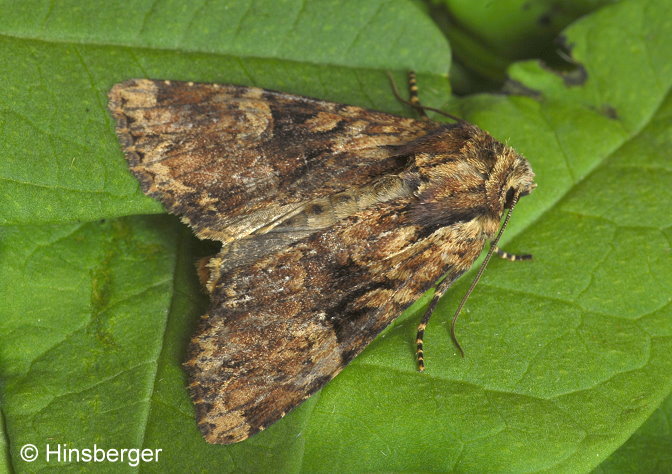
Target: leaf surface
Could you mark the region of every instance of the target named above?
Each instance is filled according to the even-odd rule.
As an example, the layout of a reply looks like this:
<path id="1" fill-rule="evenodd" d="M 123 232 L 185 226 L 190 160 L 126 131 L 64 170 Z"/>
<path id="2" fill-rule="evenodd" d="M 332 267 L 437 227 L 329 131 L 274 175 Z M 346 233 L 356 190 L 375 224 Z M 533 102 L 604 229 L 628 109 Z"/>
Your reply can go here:
<path id="1" fill-rule="evenodd" d="M 559 74 L 533 61 L 516 62 L 508 71 L 518 94 L 451 98 L 446 76 L 450 47 L 428 17 L 414 4 L 396 1 L 334 2 L 134 2 L 132 9 L 117 2 L 31 1 L 1 6 L 0 35 L 4 97 L 0 109 L 0 225 L 0 396 L 4 437 L 0 460 L 10 471 L 37 471 L 56 466 L 42 457 L 30 465 L 19 458 L 20 446 L 33 442 L 42 452 L 48 443 L 80 448 L 163 448 L 158 463 L 102 465 L 108 470 L 205 471 L 529 471 L 582 472 L 596 467 L 637 431 L 669 395 L 672 384 L 672 224 L 671 220 L 672 76 L 672 12 L 666 1 L 622 1 L 576 21 L 564 33 L 577 66 L 570 72 Z M 517 207 L 505 237 L 507 251 L 534 253 L 533 262 L 493 261 L 467 305 L 457 328 L 467 356 L 460 359 L 448 336 L 451 313 L 470 281 L 463 278 L 440 304 L 426 333 L 427 372 L 417 374 L 413 352 L 415 329 L 429 294 L 404 314 L 336 379 L 280 422 L 243 443 L 231 446 L 207 446 L 197 431 L 180 364 L 193 327 L 207 305 L 197 286 L 192 261 L 206 252 L 173 217 L 159 216 L 162 207 L 142 194 L 126 168 L 105 103 L 110 85 L 133 76 L 256 85 L 408 115 L 391 94 L 385 71 L 393 71 L 399 84 L 406 69 L 418 70 L 422 101 L 463 115 L 529 157 L 540 187 Z M 610 472 L 649 455 L 634 438 L 600 469 Z M 638 433 L 656 433 L 654 417 Z M 62 463 L 56 467 L 90 468 L 94 465 Z"/>

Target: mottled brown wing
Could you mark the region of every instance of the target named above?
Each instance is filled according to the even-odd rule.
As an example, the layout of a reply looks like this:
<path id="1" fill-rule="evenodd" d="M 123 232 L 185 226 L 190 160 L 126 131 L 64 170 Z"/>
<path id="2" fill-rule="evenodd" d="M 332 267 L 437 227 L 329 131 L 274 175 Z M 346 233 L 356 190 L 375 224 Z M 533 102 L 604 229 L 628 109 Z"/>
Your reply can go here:
<path id="1" fill-rule="evenodd" d="M 131 169 L 146 193 L 160 200 L 170 212 L 176 214 L 193 227 L 198 237 L 230 242 L 255 232 L 261 233 L 290 217 L 309 202 L 369 183 L 380 175 L 401 171 L 406 161 L 396 148 L 440 126 L 435 123 L 404 118 L 354 107 L 251 87 L 138 79 L 115 85 L 110 92 L 110 109 L 117 123 L 117 133 Z"/>
<path id="2" fill-rule="evenodd" d="M 468 268 L 481 251 L 483 243 L 474 233 L 470 222 L 447 222 L 448 226 L 433 230 L 416 223 L 412 210 L 414 196 L 377 204 L 249 265 L 238 267 L 220 275 L 214 287 L 210 312 L 203 319 L 190 346 L 190 360 L 186 365 L 200 429 L 210 443 L 231 443 L 243 440 L 279 419 L 330 380 L 385 327 L 445 273 L 451 282 Z"/>
<path id="3" fill-rule="evenodd" d="M 110 93 L 110 109 L 117 122 L 117 131 L 131 169 L 141 182 L 144 191 L 162 201 L 169 211 L 182 217 L 200 236 L 225 242 L 219 255 L 209 262 L 208 286 L 212 303 L 190 345 L 187 369 L 200 427 L 209 443 L 239 442 L 274 422 L 329 381 L 402 311 L 443 275 L 451 282 L 472 265 L 486 241 L 495 235 L 509 192 L 517 196 L 533 190 L 533 173 L 524 159 L 476 127 L 463 122 L 448 126 L 413 120 L 358 108 L 248 87 L 145 80 L 133 80 L 115 86 Z"/>

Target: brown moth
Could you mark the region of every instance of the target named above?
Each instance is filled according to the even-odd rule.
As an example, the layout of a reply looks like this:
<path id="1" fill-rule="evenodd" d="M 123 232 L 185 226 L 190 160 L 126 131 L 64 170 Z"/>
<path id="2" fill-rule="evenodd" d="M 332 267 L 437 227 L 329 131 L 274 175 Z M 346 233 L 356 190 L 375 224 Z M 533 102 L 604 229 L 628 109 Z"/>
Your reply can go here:
<path id="1" fill-rule="evenodd" d="M 530 166 L 524 158 L 477 127 L 462 120 L 452 124 L 406 118 L 351 106 L 252 87 L 214 84 L 138 79 L 116 84 L 109 93 L 109 105 L 127 161 L 145 193 L 161 201 L 167 210 L 191 226 L 198 237 L 222 242 L 221 252 L 207 262 L 205 284 L 212 303 L 191 341 L 186 369 L 200 429 L 208 443 L 239 443 L 279 419 L 331 380 L 406 308 L 444 276 L 418 332 L 418 359 L 423 369 L 422 332 L 439 297 L 477 259 L 486 241 L 494 241 L 490 251 L 514 259 L 495 248 L 502 215 L 535 186 Z M 410 104 L 424 111 L 413 94 Z"/>

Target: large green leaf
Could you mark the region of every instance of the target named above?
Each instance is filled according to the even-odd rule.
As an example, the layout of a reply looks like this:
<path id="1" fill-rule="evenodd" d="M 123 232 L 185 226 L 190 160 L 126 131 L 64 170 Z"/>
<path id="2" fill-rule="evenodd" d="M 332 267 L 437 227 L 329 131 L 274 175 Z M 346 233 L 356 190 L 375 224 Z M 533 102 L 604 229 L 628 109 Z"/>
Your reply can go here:
<path id="1" fill-rule="evenodd" d="M 2 182 L 0 224 L 34 224 L 162 211 L 159 205 L 139 192 L 137 183 L 127 172 L 112 133 L 106 95 L 112 84 L 133 77 L 188 79 L 256 85 L 383 109 L 403 110 L 391 95 L 384 71 L 413 69 L 438 76 L 446 73 L 450 49 L 430 20 L 409 4 L 383 1 L 317 2 L 224 2 L 202 5 L 192 2 L 135 2 L 132 8 L 122 2 L 67 1 L 51 2 L 38 0 L 16 3 L 7 0 L 0 23 L 0 56 L 3 66 L 3 88 L 6 97 L 2 109 L 2 132 L 0 175 Z M 401 27 L 387 28 L 403 17 L 404 22 Z M 429 53 L 421 58 L 415 53 L 427 48 Z"/>
<path id="2" fill-rule="evenodd" d="M 669 472 L 672 465 L 672 432 L 671 428 L 672 412 L 672 395 L 667 398 L 653 414 L 624 445 L 596 469 L 594 473 L 660 473 Z"/>
<path id="3" fill-rule="evenodd" d="M 126 463 L 78 464 L 44 459 L 46 445 L 66 444 L 71 448 L 161 448 L 159 463 L 142 463 L 142 470 L 194 471 L 272 470 L 303 471 L 403 470 L 408 471 L 588 471 L 622 445 L 669 396 L 672 386 L 671 169 L 668 150 L 672 147 L 672 48 L 672 9 L 665 1 L 623 1 L 582 18 L 564 32 L 578 67 L 560 75 L 533 61 L 517 63 L 508 71 L 518 95 L 482 95 L 451 100 L 445 75 L 450 51 L 445 39 L 421 9 L 404 1 L 161 2 L 5 1 L 0 21 L 3 97 L 0 113 L 0 224 L 0 396 L 4 434 L 0 458 L 8 470 L 35 471 L 51 467 L 133 469 Z M 195 280 L 193 261 L 203 250 L 175 218 L 156 215 L 162 207 L 142 194 L 126 169 L 105 104 L 110 85 L 133 76 L 252 84 L 399 113 L 405 110 L 392 97 L 385 73 L 418 70 L 423 101 L 448 107 L 510 143 L 529 158 L 538 176 L 539 188 L 518 205 L 506 235 L 508 250 L 534 252 L 533 262 L 494 261 L 467 305 L 457 330 L 468 355 L 460 359 L 447 334 L 450 315 L 469 281 L 460 281 L 440 304 L 426 335 L 427 372 L 417 374 L 413 353 L 414 330 L 425 299 L 406 313 L 328 386 L 270 429 L 236 446 L 209 446 L 198 435 L 180 364 L 193 326 L 207 304 Z M 634 438 L 600 469 L 608 472 L 636 464 L 632 459 L 648 456 Z M 31 464 L 21 461 L 20 448 L 35 443 L 42 455 Z M 655 419 L 641 429 L 656 433 Z"/>

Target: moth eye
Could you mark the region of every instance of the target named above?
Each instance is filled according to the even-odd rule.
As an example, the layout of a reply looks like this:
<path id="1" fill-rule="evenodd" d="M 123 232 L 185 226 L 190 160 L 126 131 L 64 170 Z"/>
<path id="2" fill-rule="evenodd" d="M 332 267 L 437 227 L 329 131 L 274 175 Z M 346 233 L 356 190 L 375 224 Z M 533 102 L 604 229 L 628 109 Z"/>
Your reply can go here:
<path id="1" fill-rule="evenodd" d="M 511 186 L 508 190 L 506 195 L 504 208 L 507 209 L 511 207 L 512 201 L 515 195 L 515 189 Z"/>

